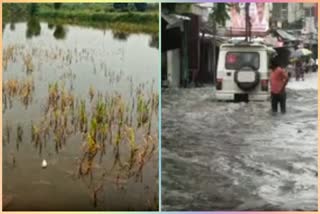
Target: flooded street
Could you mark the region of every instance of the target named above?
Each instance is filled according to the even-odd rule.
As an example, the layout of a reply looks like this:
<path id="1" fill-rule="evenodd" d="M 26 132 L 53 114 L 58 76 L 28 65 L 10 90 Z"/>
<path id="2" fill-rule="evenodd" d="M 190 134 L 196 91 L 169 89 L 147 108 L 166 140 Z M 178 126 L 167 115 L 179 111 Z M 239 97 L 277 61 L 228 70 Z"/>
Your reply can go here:
<path id="1" fill-rule="evenodd" d="M 317 95 L 317 73 L 306 74 L 305 82 L 290 81 L 287 90 L 287 114 L 283 115 L 272 116 L 270 102 L 231 103 L 216 102 L 213 95 L 215 90 L 211 87 L 184 89 L 166 89 L 162 91 L 162 210 L 186 210 L 190 211 L 201 210 L 250 210 L 255 211 L 260 210 L 281 211 L 297 210 L 312 211 L 317 210 Z"/>
<path id="2" fill-rule="evenodd" d="M 3 134 L 3 195 L 11 200 L 3 208 L 7 211 L 78 211 L 101 210 L 156 210 L 158 194 L 158 117 L 156 98 L 158 86 L 158 50 L 154 45 L 155 40 L 150 34 L 123 34 L 106 29 L 102 30 L 88 27 L 41 22 L 37 19 L 26 22 L 5 24 L 3 31 Z M 143 105 L 146 115 L 141 123 L 139 105 Z M 47 160 L 47 168 L 41 168 L 42 160 Z"/>

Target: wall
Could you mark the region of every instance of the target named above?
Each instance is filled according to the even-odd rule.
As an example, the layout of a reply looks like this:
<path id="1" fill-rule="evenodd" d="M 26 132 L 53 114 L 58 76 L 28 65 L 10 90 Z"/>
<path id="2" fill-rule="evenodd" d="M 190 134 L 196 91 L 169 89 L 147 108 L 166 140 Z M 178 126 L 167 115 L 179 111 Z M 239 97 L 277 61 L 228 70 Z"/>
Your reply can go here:
<path id="1" fill-rule="evenodd" d="M 291 23 L 295 22 L 299 20 L 303 17 L 304 13 L 304 11 L 302 7 L 301 3 L 289 3 L 288 6 L 288 22 Z"/>
<path id="2" fill-rule="evenodd" d="M 169 87 L 179 87 L 180 85 L 180 49 L 173 49 L 175 50 L 171 50 L 167 51 L 167 61 L 168 79 Z"/>

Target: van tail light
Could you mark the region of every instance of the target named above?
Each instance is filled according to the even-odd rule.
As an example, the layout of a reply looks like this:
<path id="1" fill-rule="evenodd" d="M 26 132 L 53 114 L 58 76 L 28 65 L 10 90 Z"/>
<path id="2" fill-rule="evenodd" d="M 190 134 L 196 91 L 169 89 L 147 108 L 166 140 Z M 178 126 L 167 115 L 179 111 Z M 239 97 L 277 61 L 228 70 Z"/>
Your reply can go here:
<path id="1" fill-rule="evenodd" d="M 268 80 L 261 80 L 261 90 L 264 91 L 268 91 Z"/>
<path id="2" fill-rule="evenodd" d="M 216 89 L 218 90 L 222 90 L 222 84 L 223 80 L 219 78 L 218 78 L 216 82 Z"/>

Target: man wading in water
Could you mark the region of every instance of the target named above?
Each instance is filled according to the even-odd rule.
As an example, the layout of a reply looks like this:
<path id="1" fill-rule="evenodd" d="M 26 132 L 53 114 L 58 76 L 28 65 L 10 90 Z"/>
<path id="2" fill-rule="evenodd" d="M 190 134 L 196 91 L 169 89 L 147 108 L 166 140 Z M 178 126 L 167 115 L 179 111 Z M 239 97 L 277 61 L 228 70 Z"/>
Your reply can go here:
<path id="1" fill-rule="evenodd" d="M 271 99 L 272 111 L 273 113 L 277 113 L 278 105 L 279 102 L 280 104 L 281 112 L 284 114 L 286 111 L 286 95 L 285 88 L 288 82 L 288 75 L 286 71 L 277 63 L 275 63 L 272 69 L 272 72 L 270 76 L 271 92 Z"/>

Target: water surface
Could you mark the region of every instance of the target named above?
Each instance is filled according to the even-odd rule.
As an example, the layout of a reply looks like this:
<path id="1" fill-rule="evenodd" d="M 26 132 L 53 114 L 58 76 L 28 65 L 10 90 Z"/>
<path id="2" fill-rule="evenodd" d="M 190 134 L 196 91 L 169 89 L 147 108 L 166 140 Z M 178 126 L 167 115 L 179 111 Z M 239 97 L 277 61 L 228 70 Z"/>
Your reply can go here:
<path id="1" fill-rule="evenodd" d="M 31 137 L 31 125 L 39 123 L 45 116 L 44 110 L 47 103 L 49 84 L 57 82 L 60 86 L 64 85 L 65 90 L 73 93 L 78 103 L 82 99 L 86 101 L 88 116 L 95 101 L 91 102 L 89 96 L 89 87 L 93 88 L 96 94 L 100 93 L 106 96 L 116 93 L 120 94 L 129 105 L 136 97 L 136 88 L 140 88 L 147 96 L 157 89 L 158 77 L 158 51 L 154 44 L 155 42 L 151 35 L 143 34 L 131 34 L 124 37 L 111 31 L 71 25 L 63 25 L 34 21 L 6 24 L 3 30 L 3 50 L 13 49 L 13 55 L 3 72 L 3 81 L 12 80 L 24 81 L 33 79 L 34 87 L 31 102 L 25 106 L 18 97 L 12 98 L 12 107 L 7 102 L 7 107 L 3 111 L 3 127 L 9 127 L 10 133 L 9 141 L 4 135 L 3 154 L 3 194 L 13 199 L 4 210 L 134 210 L 143 210 L 154 209 L 154 201 L 157 200 L 158 190 L 157 180 L 158 166 L 157 151 L 144 167 L 142 181 L 137 181 L 134 177 L 127 180 L 115 180 L 117 172 L 112 176 L 106 178 L 103 191 L 99 195 L 98 206 L 94 207 L 92 201 L 92 194 L 87 187 L 87 182 L 74 176 L 82 150 L 83 138 L 81 133 L 76 132 L 68 137 L 66 145 L 60 152 L 56 153 L 52 136 L 48 141 L 41 154 L 34 147 Z M 102 163 L 97 163 L 95 175 L 99 176 L 99 169 L 111 167 L 113 162 L 113 151 L 110 147 Z M 158 128 L 157 113 L 152 116 L 152 135 L 156 136 Z M 23 58 L 29 55 L 32 59 L 33 71 L 28 73 Z M 144 130 L 137 128 L 137 143 L 142 145 Z M 18 125 L 23 129 L 22 141 L 17 146 L 17 135 Z M 125 147 L 121 146 L 123 163 L 129 157 Z M 47 159 L 48 166 L 45 170 L 41 168 L 42 159 Z"/>
<path id="2" fill-rule="evenodd" d="M 207 211 L 212 210 L 287 211 L 297 210 L 312 211 L 317 210 L 317 183 L 318 175 L 317 168 L 317 74 L 308 74 L 305 82 L 289 82 L 287 94 L 287 114 L 272 116 L 270 102 L 228 103 L 215 101 L 213 87 L 185 89 L 167 89 L 162 91 L 162 210 L 198 210 Z M 314 86 L 304 88 L 299 86 L 310 85 Z"/>

